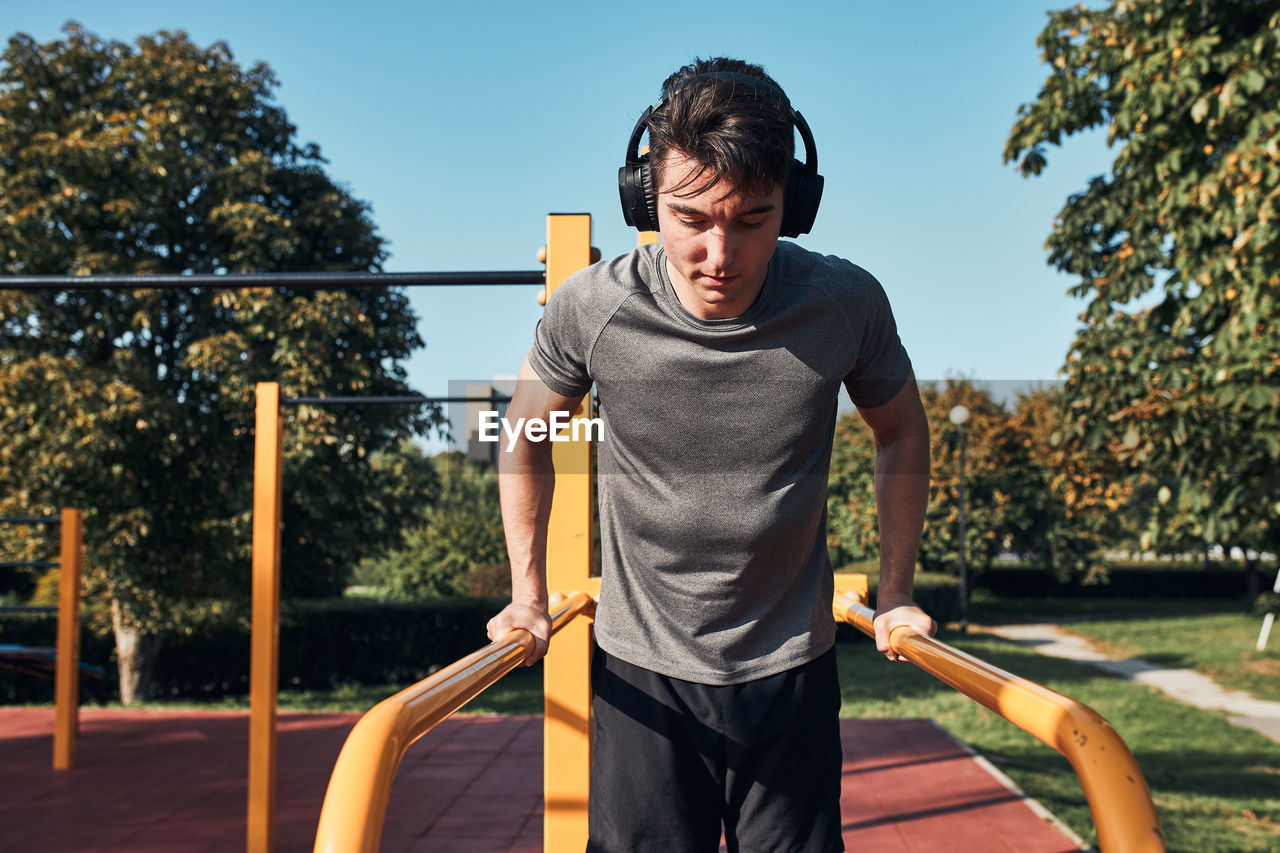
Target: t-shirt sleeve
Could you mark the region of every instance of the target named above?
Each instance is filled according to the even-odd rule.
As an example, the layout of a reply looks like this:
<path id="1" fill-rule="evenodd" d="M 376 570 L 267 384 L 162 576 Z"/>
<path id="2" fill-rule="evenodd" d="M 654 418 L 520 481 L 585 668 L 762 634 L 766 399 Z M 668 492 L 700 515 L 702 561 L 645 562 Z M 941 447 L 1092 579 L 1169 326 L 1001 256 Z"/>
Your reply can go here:
<path id="1" fill-rule="evenodd" d="M 588 366 L 588 349 L 591 333 L 587 328 L 589 312 L 583 298 L 587 295 L 581 278 L 571 277 L 552 294 L 535 329 L 534 342 L 528 357 L 531 366 L 548 388 L 558 394 L 568 397 L 579 397 L 589 392 L 592 382 Z"/>
<path id="2" fill-rule="evenodd" d="M 899 337 L 888 298 L 882 286 L 872 275 L 860 270 L 862 282 L 859 304 L 856 311 L 851 313 L 854 339 L 859 345 L 853 368 L 845 378 L 844 382 L 852 400 L 859 407 L 870 408 L 887 403 L 900 390 L 910 377 L 912 369 L 910 359 Z"/>

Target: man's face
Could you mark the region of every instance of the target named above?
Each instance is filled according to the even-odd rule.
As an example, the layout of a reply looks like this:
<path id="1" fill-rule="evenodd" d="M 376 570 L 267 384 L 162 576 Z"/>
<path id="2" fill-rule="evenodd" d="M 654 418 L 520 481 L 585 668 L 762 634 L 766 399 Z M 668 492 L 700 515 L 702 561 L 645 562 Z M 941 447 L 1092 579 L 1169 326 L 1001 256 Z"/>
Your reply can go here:
<path id="1" fill-rule="evenodd" d="M 783 188 L 777 185 L 765 194 L 731 194 L 733 186 L 724 182 L 707 187 L 703 178 L 673 194 L 670 190 L 681 185 L 700 165 L 674 150 L 667 155 L 658 192 L 658 222 L 667 261 L 667 271 L 680 302 L 689 312 L 702 319 L 723 319 L 741 316 L 754 302 L 763 287 L 769 261 L 776 247 L 782 219 Z"/>

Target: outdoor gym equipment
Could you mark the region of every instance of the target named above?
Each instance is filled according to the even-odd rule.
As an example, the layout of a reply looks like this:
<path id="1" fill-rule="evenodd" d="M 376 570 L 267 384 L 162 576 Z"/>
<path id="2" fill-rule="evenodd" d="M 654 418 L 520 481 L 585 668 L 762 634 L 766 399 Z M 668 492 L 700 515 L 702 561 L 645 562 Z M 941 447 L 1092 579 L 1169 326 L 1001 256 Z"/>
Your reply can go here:
<path id="1" fill-rule="evenodd" d="M 1075 700 L 1003 670 L 932 637 L 901 625 L 888 637 L 891 648 L 922 669 L 1040 740 L 1066 757 L 1079 779 L 1088 802 L 1102 853 L 1154 853 L 1165 850 L 1163 835 L 1147 783 L 1126 744 L 1103 717 Z M 841 591 L 838 584 L 832 614 L 874 638 L 873 611 L 867 607 L 865 595 Z"/>
<path id="2" fill-rule="evenodd" d="M 598 595 L 599 579 L 591 577 L 591 461 L 588 441 L 553 443 L 557 480 L 548 532 L 548 588 L 575 591 L 556 609 L 557 631 L 553 651 L 544 658 L 544 850 L 581 850 L 585 846 L 589 754 L 589 676 L 591 599 Z M 1102 718 L 1072 700 L 1006 673 L 926 636 L 898 631 L 890 640 L 901 655 L 1014 722 L 1066 755 L 1081 778 L 1094 818 L 1103 852 L 1165 850 L 1147 786 L 1126 747 Z M 330 794 L 347 800 L 363 816 L 326 819 L 335 812 L 326 798 L 316 850 L 375 851 L 391 780 L 404 748 L 425 731 L 422 725 L 443 718 L 519 662 L 528 638 L 516 631 L 423 682 L 375 707 L 353 730 L 330 784 Z M 275 382 L 258 385 L 253 522 L 253 612 L 248 851 L 272 851 L 275 792 L 275 736 L 278 653 L 281 520 L 281 405 L 302 400 L 283 398 Z M 0 278 L 0 288 L 191 287 L 343 287 L 491 282 L 443 280 L 459 274 L 296 274 L 292 276 L 56 277 Z M 585 214 L 549 215 L 547 245 L 540 257 L 547 272 L 495 283 L 546 283 L 540 302 L 570 274 L 592 262 L 589 216 Z M 836 600 L 834 612 L 866 632 L 870 613 L 855 599 L 866 596 L 865 579 L 837 578 L 837 588 L 859 593 Z M 1112 754 L 1107 762 L 1088 750 L 1091 741 Z M 346 821 L 359 821 L 355 840 L 348 840 Z M 362 786 L 376 788 L 372 795 L 356 795 Z M 656 241 L 655 233 L 643 233 L 641 243 Z M 309 398 L 308 402 L 337 402 L 336 398 Z M 585 399 L 574 417 L 587 416 Z"/>
<path id="3" fill-rule="evenodd" d="M 252 612 L 247 850 L 251 853 L 268 853 L 274 849 L 280 564 L 282 524 L 282 435 L 280 415 L 282 405 L 303 399 L 282 397 L 278 383 L 259 383 L 256 392 L 252 567 Z M 561 651 L 557 662 L 546 664 L 548 714 L 545 723 L 546 746 L 574 768 L 572 773 L 547 777 L 548 810 L 544 824 L 547 849 L 558 849 L 585 845 L 586 790 L 585 781 L 589 760 L 588 723 L 585 714 L 569 717 L 551 710 L 553 698 L 568 708 L 584 707 L 590 696 L 585 676 L 591 641 L 583 619 L 565 626 L 556 644 Z M 548 547 L 549 580 L 558 588 L 598 592 L 598 581 L 589 577 L 591 539 L 580 534 L 590 521 L 590 456 L 586 441 L 554 444 L 553 459 L 559 471 L 573 471 L 558 476 L 551 518 L 550 541 L 562 544 Z M 547 292 L 599 256 L 591 247 L 589 214 L 552 214 L 547 217 L 547 245 L 538 253 L 547 270 L 519 283 L 545 283 Z M 377 283 L 376 276 L 354 277 L 366 285 Z M 587 403 L 584 399 L 574 417 L 585 417 Z M 313 402 L 334 402 L 336 398 L 305 398 Z M 431 284 L 451 283 L 432 277 Z"/>
<path id="4" fill-rule="evenodd" d="M 528 631 L 516 629 L 496 641 L 385 700 L 367 712 L 349 736 L 339 756 L 327 790 L 317 832 L 316 850 L 378 850 L 391 788 L 396 770 L 409 746 L 517 666 L 533 648 L 534 640 Z M 596 600 L 582 591 L 566 596 L 556 595 L 551 602 L 553 636 L 578 615 L 592 615 Z"/>
<path id="5" fill-rule="evenodd" d="M 567 441 L 552 444 L 556 483 L 547 537 L 547 589 L 569 595 L 555 612 L 557 634 L 544 662 L 544 850 L 554 853 L 586 847 L 590 749 L 589 726 L 590 690 L 589 678 L 591 605 L 581 606 L 581 619 L 571 612 L 584 593 L 599 596 L 599 578 L 591 577 L 591 461 L 588 441 Z M 1164 843 L 1147 785 L 1128 748 L 1105 720 L 1080 703 L 994 667 L 934 639 L 900 630 L 891 639 L 894 649 L 916 665 L 988 707 L 1067 756 L 1086 791 L 1103 853 L 1164 851 Z M 527 633 L 518 630 L 376 706 L 352 729 L 330 781 L 315 844 L 316 853 L 373 853 L 377 850 L 391 784 L 402 755 L 411 743 L 516 665 Z M 547 293 L 588 261 L 590 222 L 558 223 L 548 217 L 548 256 Z M 843 591 L 833 604 L 834 616 L 870 633 L 866 575 L 836 575 L 836 588 Z M 576 257 L 579 266 L 553 267 L 551 259 Z M 565 235 L 577 254 L 563 253 Z M 652 242 L 654 235 L 645 234 L 641 242 Z M 587 417 L 582 406 L 574 417 Z"/>
<path id="6" fill-rule="evenodd" d="M 79 611 L 83 550 L 83 519 L 81 509 L 63 508 L 58 517 L 0 517 L 0 523 L 31 525 L 60 525 L 60 552 L 58 561 L 25 561 L 0 563 L 0 567 L 59 567 L 57 641 L 54 655 L 55 711 L 53 769 L 69 769 L 74 766 L 79 713 L 80 637 Z M 30 666 L 32 649 L 14 646 L 9 653 L 10 658 L 23 658 Z"/>
<path id="7" fill-rule="evenodd" d="M 1148 788 L 1130 752 L 1106 721 L 1078 703 L 998 669 L 926 636 L 898 631 L 890 641 L 904 657 L 986 705 L 1066 755 L 1082 780 L 1104 852 L 1165 850 Z M 433 725 L 509 670 L 521 655 L 522 630 L 514 632 L 447 669 L 452 692 L 444 697 L 429 678 L 375 707 L 353 730 L 334 769 L 314 847 L 318 853 L 353 853 L 376 850 L 391 781 L 404 749 Z M 586 808 L 589 760 L 589 702 L 590 608 L 561 627 L 565 604 L 556 613 L 558 633 L 545 661 L 544 850 L 582 850 L 586 842 Z M 548 589 L 576 591 L 566 600 L 575 602 L 584 590 L 598 596 L 599 578 L 591 578 L 590 455 L 587 441 L 553 444 L 557 481 L 548 533 L 547 558 Z M 835 616 L 869 631 L 871 612 L 865 608 L 867 578 L 861 575 L 837 576 L 837 588 L 847 591 L 833 605 Z M 548 263 L 547 294 L 577 268 L 555 270 Z M 589 220 L 577 244 L 585 267 Z M 395 725 L 386 721 L 393 707 L 398 709 Z M 641 242 L 653 242 L 654 234 L 642 234 Z M 502 662 L 481 667 L 483 660 Z"/>
<path id="8" fill-rule="evenodd" d="M 292 403 L 316 404 L 394 402 L 439 402 L 432 398 L 283 398 L 276 383 L 261 383 L 257 387 L 253 516 L 251 677 L 247 842 L 249 853 L 267 853 L 274 849 L 274 832 L 281 525 L 282 521 L 280 406 Z M 537 255 L 546 270 L 389 273 L 301 273 L 92 275 L 29 275 L 0 277 L 0 290 L 217 289 L 257 287 L 304 289 L 329 289 L 392 286 L 465 286 L 546 284 L 537 301 L 544 305 L 548 291 L 575 271 L 600 258 L 599 251 L 590 246 L 590 216 L 586 214 L 550 214 L 547 219 L 547 242 Z M 561 475 L 552 522 L 564 528 L 589 517 L 589 482 L 585 460 L 579 462 L 576 475 Z M 548 715 L 547 743 L 564 743 L 564 749 L 585 772 L 588 755 L 586 720 L 562 721 Z M 576 642 L 583 664 L 589 649 L 586 627 L 580 623 L 558 642 L 562 649 Z M 565 554 L 572 564 L 585 567 L 589 564 L 590 540 L 574 543 Z M 572 682 L 583 696 L 587 688 L 568 663 L 558 678 Z M 585 788 L 565 799 L 566 803 L 580 794 L 582 819 L 585 828 Z M 556 817 L 548 815 L 548 826 L 562 825 Z M 557 460 L 570 450 L 557 445 Z M 642 235 L 642 241 L 655 242 L 656 234 Z"/>

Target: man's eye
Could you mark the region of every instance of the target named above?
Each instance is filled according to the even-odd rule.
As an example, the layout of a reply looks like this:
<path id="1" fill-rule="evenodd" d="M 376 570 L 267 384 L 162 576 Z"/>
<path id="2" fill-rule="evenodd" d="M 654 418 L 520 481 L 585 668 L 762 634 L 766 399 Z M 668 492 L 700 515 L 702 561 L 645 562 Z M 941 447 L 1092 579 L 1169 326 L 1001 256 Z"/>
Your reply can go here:
<path id="1" fill-rule="evenodd" d="M 750 228 L 758 227 L 764 223 L 765 219 L 766 218 L 762 217 L 761 218 L 748 220 L 740 220 L 739 224 L 743 227 Z"/>
<path id="2" fill-rule="evenodd" d="M 703 221 L 697 220 L 691 220 L 680 218 L 679 222 L 686 227 L 695 228 L 701 227 Z"/>

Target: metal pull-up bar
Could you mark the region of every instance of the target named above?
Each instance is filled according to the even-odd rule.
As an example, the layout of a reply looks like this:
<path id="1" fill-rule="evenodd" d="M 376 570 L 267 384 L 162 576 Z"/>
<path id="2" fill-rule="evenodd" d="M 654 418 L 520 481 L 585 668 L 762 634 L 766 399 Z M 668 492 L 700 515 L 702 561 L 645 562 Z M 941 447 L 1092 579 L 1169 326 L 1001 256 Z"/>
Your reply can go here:
<path id="1" fill-rule="evenodd" d="M 467 403 L 509 403 L 511 398 L 505 395 L 495 394 L 486 396 L 438 396 L 434 397 L 410 395 L 400 396 L 341 396 L 281 397 L 280 405 L 333 405 L 348 404 L 355 405 L 378 404 L 402 404 L 409 405 Z"/>
<path id="2" fill-rule="evenodd" d="M 397 286 L 411 287 L 443 286 L 545 285 L 546 276 L 543 270 L 527 271 L 465 271 L 443 272 L 301 272 L 202 274 L 168 274 L 38 275 L 0 276 L 0 290 L 192 289 L 196 288 L 219 289 L 255 288 L 331 289 Z"/>

